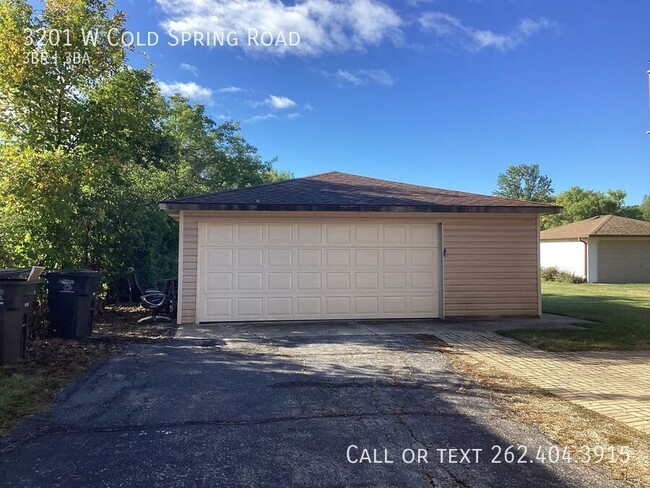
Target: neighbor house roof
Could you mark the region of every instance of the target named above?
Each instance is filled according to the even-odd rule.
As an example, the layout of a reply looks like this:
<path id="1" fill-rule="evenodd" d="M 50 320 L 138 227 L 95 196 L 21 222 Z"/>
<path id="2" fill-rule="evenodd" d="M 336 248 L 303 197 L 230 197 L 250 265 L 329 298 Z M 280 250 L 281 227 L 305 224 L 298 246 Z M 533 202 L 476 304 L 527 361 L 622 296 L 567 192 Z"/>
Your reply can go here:
<path id="1" fill-rule="evenodd" d="M 650 237 L 650 222 L 612 215 L 602 215 L 577 222 L 542 231 L 540 236 L 541 240 L 573 239 L 595 237 Z"/>
<path id="2" fill-rule="evenodd" d="M 229 190 L 198 196 L 161 201 L 160 207 L 165 211 L 192 210 L 228 210 L 273 211 L 290 210 L 313 211 L 343 211 L 462 212 L 558 213 L 561 207 L 548 204 L 501 198 L 395 182 L 336 172 L 323 174 L 241 189 Z"/>

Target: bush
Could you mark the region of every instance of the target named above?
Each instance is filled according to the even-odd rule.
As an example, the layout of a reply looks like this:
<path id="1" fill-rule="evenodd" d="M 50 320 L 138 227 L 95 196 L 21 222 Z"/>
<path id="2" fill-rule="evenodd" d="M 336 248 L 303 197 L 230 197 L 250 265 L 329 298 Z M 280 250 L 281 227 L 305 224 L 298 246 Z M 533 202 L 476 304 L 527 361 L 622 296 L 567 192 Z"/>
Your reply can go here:
<path id="1" fill-rule="evenodd" d="M 541 276 L 542 280 L 546 281 L 577 284 L 580 283 L 585 283 L 586 281 L 583 277 L 577 276 L 575 274 L 560 270 L 556 267 L 545 267 L 541 269 Z"/>

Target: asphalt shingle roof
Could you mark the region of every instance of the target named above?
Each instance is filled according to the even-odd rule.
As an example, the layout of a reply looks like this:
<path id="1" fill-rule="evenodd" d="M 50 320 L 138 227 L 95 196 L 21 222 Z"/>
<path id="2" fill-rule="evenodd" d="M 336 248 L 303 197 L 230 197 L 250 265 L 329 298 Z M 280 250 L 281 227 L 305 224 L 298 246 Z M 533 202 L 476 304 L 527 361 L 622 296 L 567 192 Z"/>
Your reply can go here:
<path id="1" fill-rule="evenodd" d="M 540 236 L 541 240 L 573 239 L 595 237 L 650 237 L 650 222 L 613 215 L 601 215 L 581 221 L 542 231 Z"/>
<path id="2" fill-rule="evenodd" d="M 502 198 L 395 182 L 337 172 L 331 172 L 323 174 L 241 189 L 229 190 L 204 195 L 161 201 L 161 208 L 168 211 L 193 209 L 198 210 L 260 210 L 357 211 L 502 212 L 557 213 L 561 208 L 548 204 Z"/>

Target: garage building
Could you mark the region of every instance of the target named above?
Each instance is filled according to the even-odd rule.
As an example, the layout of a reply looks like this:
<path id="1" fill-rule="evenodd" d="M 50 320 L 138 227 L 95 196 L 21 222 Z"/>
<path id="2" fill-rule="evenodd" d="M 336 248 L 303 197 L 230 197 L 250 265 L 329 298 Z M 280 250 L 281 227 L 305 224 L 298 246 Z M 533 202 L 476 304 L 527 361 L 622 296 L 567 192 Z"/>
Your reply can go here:
<path id="1" fill-rule="evenodd" d="M 603 215 L 546 230 L 541 233 L 541 267 L 556 267 L 595 283 L 650 283 L 650 222 L 611 215 Z"/>
<path id="2" fill-rule="evenodd" d="M 399 183 L 335 172 L 282 182 L 165 201 L 159 206 L 179 223 L 179 323 L 238 321 L 385 318 L 432 318 L 473 316 L 538 316 L 541 312 L 539 264 L 539 215 L 559 211 L 559 207 L 549 205 Z"/>

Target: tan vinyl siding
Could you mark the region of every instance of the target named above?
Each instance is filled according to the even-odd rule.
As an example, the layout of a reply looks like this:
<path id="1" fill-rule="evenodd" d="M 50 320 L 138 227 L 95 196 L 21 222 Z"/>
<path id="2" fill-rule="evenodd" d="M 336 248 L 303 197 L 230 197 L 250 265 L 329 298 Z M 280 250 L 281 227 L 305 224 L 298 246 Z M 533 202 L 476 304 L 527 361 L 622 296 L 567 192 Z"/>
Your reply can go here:
<path id="1" fill-rule="evenodd" d="M 538 230 L 537 215 L 516 215 L 464 215 L 450 216 L 443 221 L 445 257 L 444 298 L 446 317 L 463 316 L 478 316 L 539 315 Z"/>
<path id="2" fill-rule="evenodd" d="M 198 219 L 194 216 L 188 216 L 188 212 L 184 212 L 183 220 L 182 253 L 182 258 L 183 266 L 181 282 L 180 311 L 182 323 L 191 323 L 195 322 L 197 286 L 197 267 L 198 245 Z"/>
<path id="3" fill-rule="evenodd" d="M 221 218 L 259 220 L 263 218 L 298 220 L 350 218 L 367 219 L 427 220 L 443 224 L 443 245 L 447 255 L 443 257 L 443 300 L 445 317 L 470 316 L 507 316 L 517 315 L 538 316 L 540 308 L 538 237 L 538 216 L 534 214 L 517 214 L 379 213 L 371 212 L 363 213 L 343 212 L 336 214 L 329 212 L 245 212 L 183 211 L 183 270 L 181 284 L 181 317 L 183 323 L 194 323 L 196 318 L 198 227 L 199 221 L 213 221 Z"/>

